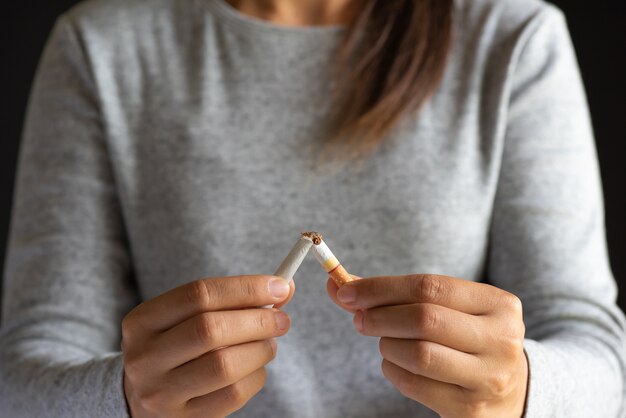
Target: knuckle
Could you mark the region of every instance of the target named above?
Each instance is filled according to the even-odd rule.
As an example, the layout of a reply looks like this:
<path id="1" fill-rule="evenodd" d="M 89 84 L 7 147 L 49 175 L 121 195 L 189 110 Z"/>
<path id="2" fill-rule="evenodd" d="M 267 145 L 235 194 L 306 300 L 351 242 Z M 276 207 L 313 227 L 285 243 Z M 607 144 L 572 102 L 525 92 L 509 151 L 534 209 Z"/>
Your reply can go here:
<path id="1" fill-rule="evenodd" d="M 256 327 L 260 330 L 274 330 L 276 327 L 276 321 L 273 317 L 277 314 L 273 310 L 269 309 L 266 309 L 258 313 L 255 322 Z"/>
<path id="2" fill-rule="evenodd" d="M 165 404 L 165 398 L 160 391 L 153 391 L 151 392 L 142 393 L 137 396 L 137 401 L 142 409 L 149 412 L 155 413 L 163 411 Z"/>
<path id="3" fill-rule="evenodd" d="M 520 299 L 516 296 L 508 292 L 503 291 L 500 298 L 500 304 L 507 312 L 511 312 L 517 315 L 521 316 L 522 312 L 522 303 Z"/>
<path id="4" fill-rule="evenodd" d="M 199 309 L 206 310 L 211 304 L 212 292 L 209 291 L 209 285 L 206 280 L 200 279 L 192 282 L 187 286 L 186 293 L 186 297 L 191 306 L 195 306 L 201 308 Z"/>
<path id="5" fill-rule="evenodd" d="M 423 372 L 432 369 L 433 365 L 434 356 L 433 349 L 432 345 L 424 341 L 417 341 L 413 344 L 412 351 L 412 357 L 417 371 Z"/>
<path id="6" fill-rule="evenodd" d="M 500 349 L 503 355 L 507 358 L 516 358 L 521 355 L 523 355 L 523 338 L 516 336 L 509 336 L 505 335 L 500 338 Z"/>
<path id="7" fill-rule="evenodd" d="M 133 334 L 131 326 L 131 320 L 130 320 L 127 315 L 122 321 L 122 341 L 126 340 L 127 342 L 131 339 Z"/>
<path id="8" fill-rule="evenodd" d="M 128 376 L 134 375 L 137 370 L 137 361 L 135 357 L 130 355 L 127 353 L 125 353 L 124 358 L 124 370 L 125 374 L 130 375 Z"/>
<path id="9" fill-rule="evenodd" d="M 134 333 L 133 318 L 131 314 L 129 313 L 122 319 L 121 324 L 121 335 L 122 339 L 128 341 L 132 338 Z"/>
<path id="10" fill-rule="evenodd" d="M 137 377 L 142 376 L 146 370 L 149 370 L 150 365 L 146 355 L 138 355 L 128 354 L 124 356 L 124 372 L 133 380 Z"/>
<path id="11" fill-rule="evenodd" d="M 223 320 L 219 319 L 215 314 L 210 313 L 206 313 L 197 316 L 196 326 L 195 330 L 197 339 L 202 346 L 213 347 L 217 344 L 224 332 L 224 326 Z"/>
<path id="12" fill-rule="evenodd" d="M 418 290 L 420 294 L 422 299 L 425 301 L 435 302 L 439 300 L 443 291 L 443 287 L 442 280 L 438 277 L 434 275 L 423 275 L 419 281 L 419 288 Z"/>
<path id="13" fill-rule="evenodd" d="M 243 386 L 240 382 L 237 382 L 231 385 L 230 385 L 223 389 L 223 394 L 226 402 L 237 409 L 241 407 L 247 402 L 247 398 L 245 390 Z"/>
<path id="14" fill-rule="evenodd" d="M 211 374 L 215 377 L 220 380 L 226 381 L 230 381 L 235 372 L 235 367 L 233 363 L 233 359 L 228 355 L 226 350 L 222 349 L 214 352 L 212 356 L 211 367 Z"/>
<path id="15" fill-rule="evenodd" d="M 419 331 L 429 331 L 437 329 L 441 323 L 440 316 L 438 312 L 434 307 L 423 304 L 415 304 L 416 314 L 416 325 Z"/>
<path id="16" fill-rule="evenodd" d="M 488 391 L 492 398 L 502 398 L 508 395 L 510 391 L 512 377 L 511 374 L 503 370 L 492 374 L 488 376 L 485 382 Z"/>
<path id="17" fill-rule="evenodd" d="M 131 326 L 131 321 L 130 314 L 126 314 L 128 315 L 124 316 L 121 322 L 121 326 L 122 332 L 127 332 L 130 330 Z"/>
<path id="18" fill-rule="evenodd" d="M 525 325 L 522 317 L 506 318 L 506 322 L 503 323 L 503 329 L 500 335 L 501 335 L 507 339 L 517 340 L 522 341 L 525 335 Z"/>

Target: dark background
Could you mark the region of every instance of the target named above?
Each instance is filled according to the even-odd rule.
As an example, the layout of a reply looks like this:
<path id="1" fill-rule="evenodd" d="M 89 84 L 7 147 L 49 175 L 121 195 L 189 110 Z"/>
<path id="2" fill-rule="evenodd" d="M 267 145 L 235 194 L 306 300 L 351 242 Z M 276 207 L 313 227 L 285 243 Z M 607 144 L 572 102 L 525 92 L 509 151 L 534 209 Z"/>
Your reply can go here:
<path id="1" fill-rule="evenodd" d="M 554 0 L 553 2 L 565 12 L 578 56 L 588 95 L 596 136 L 605 196 L 607 235 L 613 271 L 623 291 L 620 295 L 619 304 L 626 311 L 626 170 L 623 163 L 626 158 L 626 23 L 626 0 Z M 0 122 L 4 137 L 0 145 L 0 272 L 3 266 L 13 187 L 15 165 L 23 119 L 30 86 L 41 51 L 55 18 L 77 2 L 69 0 L 47 0 L 43 1 L 12 1 L 7 4 L 8 12 L 3 19 L 2 54 L 2 114 Z"/>

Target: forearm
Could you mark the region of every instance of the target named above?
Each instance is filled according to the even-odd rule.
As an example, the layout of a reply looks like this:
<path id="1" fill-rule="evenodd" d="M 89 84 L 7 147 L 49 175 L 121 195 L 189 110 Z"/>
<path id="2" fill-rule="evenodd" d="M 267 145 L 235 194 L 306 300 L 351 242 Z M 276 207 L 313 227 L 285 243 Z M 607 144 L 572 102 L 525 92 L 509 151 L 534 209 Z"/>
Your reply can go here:
<path id="1" fill-rule="evenodd" d="M 22 343 L 9 345 L 3 344 L 0 348 L 0 400 L 0 416 L 17 418 L 36 417 L 58 417 L 129 418 L 123 390 L 123 358 L 120 352 L 111 353 L 95 356 L 79 355 L 79 351 L 57 343 L 44 343 L 34 340 L 27 340 Z M 70 360 L 59 360 L 64 357 L 74 359 Z"/>
<path id="2" fill-rule="evenodd" d="M 591 416 L 626 417 L 626 320 L 622 312 L 614 305 L 581 295 L 566 295 L 564 291 L 558 292 L 545 291 L 542 296 L 536 295 L 531 296 L 522 294 L 522 300 L 526 300 L 525 313 L 526 332 L 525 349 L 529 362 L 530 372 L 526 418 L 547 417 L 587 417 Z"/>
<path id="3" fill-rule="evenodd" d="M 564 332 L 538 341 L 527 339 L 525 343 L 525 349 L 528 357 L 530 370 L 527 403 L 526 418 L 560 417 L 579 418 L 594 416 L 619 417 L 626 416 L 625 402 L 626 396 L 625 390 L 626 372 L 624 362 L 625 347 L 617 341 L 595 335 L 588 335 L 571 332 Z"/>

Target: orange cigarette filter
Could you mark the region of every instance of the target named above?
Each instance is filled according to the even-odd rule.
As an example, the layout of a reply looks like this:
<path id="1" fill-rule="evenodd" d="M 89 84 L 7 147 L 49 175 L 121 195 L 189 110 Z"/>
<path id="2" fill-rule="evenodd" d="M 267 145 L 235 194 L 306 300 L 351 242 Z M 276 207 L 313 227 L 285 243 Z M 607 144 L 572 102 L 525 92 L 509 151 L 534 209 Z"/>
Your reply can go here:
<path id="1" fill-rule="evenodd" d="M 335 256 L 324 241 L 322 235 L 312 231 L 303 233 L 302 235 L 311 239 L 314 244 L 311 249 L 313 251 L 314 255 L 329 275 L 338 286 L 341 286 L 348 282 L 356 280 L 355 278 L 348 273 Z"/>

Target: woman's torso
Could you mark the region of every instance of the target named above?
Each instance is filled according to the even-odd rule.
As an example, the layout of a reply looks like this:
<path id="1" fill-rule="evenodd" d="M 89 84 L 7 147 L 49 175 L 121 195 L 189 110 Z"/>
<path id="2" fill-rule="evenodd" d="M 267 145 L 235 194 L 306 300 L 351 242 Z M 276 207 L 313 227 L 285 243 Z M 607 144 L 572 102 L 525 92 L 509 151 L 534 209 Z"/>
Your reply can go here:
<path id="1" fill-rule="evenodd" d="M 334 169 L 317 165 L 329 103 L 329 75 L 332 53 L 343 32 L 339 28 L 295 29 L 278 28 L 240 15 L 220 0 L 159 0 L 127 2 L 90 2 L 78 9 L 85 45 L 99 92 L 107 143 L 129 240 L 135 274 L 142 300 L 152 298 L 170 288 L 201 277 L 272 273 L 303 230 L 319 230 L 350 272 L 363 276 L 438 273 L 474 280 L 484 279 L 492 205 L 496 190 L 508 99 L 509 73 L 519 32 L 542 4 L 534 2 L 457 2 L 456 41 L 443 83 L 430 102 L 370 158 L 355 166 Z M 354 331 L 350 317 L 332 304 L 325 293 L 326 274 L 309 258 L 296 275 L 297 293 L 285 310 L 292 316 L 292 330 L 279 340 L 278 358 L 269 366 L 267 386 L 237 416 L 298 416 L 302 417 L 375 416 L 429 416 L 429 411 L 399 394 L 381 375 L 377 339 L 360 336 Z"/>

